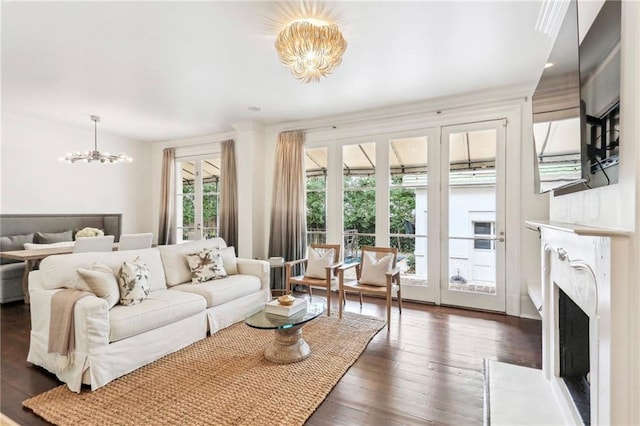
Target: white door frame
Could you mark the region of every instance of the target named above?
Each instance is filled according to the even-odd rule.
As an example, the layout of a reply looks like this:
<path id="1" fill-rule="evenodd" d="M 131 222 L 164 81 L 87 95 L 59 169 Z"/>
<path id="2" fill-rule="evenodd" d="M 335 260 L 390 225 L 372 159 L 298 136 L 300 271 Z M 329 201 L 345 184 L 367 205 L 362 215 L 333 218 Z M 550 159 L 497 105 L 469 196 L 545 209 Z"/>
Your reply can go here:
<path id="1" fill-rule="evenodd" d="M 506 204 L 506 119 L 498 119 L 479 122 L 460 124 L 442 127 L 440 142 L 440 185 L 439 203 L 440 209 L 439 227 L 440 231 L 440 274 L 439 278 L 440 286 L 440 303 L 450 305 L 502 312 L 506 310 L 506 283 L 505 254 L 506 220 L 505 210 Z M 496 146 L 496 268 L 496 295 L 491 295 L 453 291 L 449 290 L 449 250 L 449 146 L 451 134 L 469 131 L 487 130 L 495 128 L 497 137 Z"/>

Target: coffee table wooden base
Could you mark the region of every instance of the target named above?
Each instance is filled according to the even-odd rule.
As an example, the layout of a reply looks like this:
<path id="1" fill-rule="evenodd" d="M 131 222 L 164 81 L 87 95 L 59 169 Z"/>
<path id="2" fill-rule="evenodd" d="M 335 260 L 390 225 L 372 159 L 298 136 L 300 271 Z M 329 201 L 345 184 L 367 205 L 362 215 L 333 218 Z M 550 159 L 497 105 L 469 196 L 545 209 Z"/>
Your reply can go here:
<path id="1" fill-rule="evenodd" d="M 291 328 L 275 330 L 274 340 L 270 346 L 265 351 L 264 355 L 267 360 L 274 363 L 282 364 L 286 364 L 300 361 L 306 358 L 310 355 L 310 349 L 308 344 L 302 337 L 302 324 Z"/>

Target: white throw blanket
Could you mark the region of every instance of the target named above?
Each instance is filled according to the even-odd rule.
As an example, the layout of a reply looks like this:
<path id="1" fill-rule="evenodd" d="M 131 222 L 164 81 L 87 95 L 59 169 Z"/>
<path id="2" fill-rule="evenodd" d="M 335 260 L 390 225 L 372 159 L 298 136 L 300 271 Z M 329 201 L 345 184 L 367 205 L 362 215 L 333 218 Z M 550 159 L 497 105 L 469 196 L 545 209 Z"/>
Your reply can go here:
<path id="1" fill-rule="evenodd" d="M 77 301 L 81 298 L 93 294 L 91 293 L 74 289 L 64 289 L 55 293 L 51 300 L 51 308 L 48 343 L 48 353 L 53 353 L 56 358 L 56 363 L 62 368 L 67 368 L 73 361 L 73 354 L 75 346 L 74 308 Z"/>

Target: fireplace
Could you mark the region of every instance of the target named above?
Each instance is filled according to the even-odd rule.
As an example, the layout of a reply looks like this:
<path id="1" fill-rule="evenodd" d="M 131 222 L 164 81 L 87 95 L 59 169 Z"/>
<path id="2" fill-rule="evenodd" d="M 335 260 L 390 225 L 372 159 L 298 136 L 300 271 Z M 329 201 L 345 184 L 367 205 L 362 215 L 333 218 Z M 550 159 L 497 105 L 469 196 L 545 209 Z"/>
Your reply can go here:
<path id="1" fill-rule="evenodd" d="M 590 385 L 589 381 L 590 365 L 589 334 L 589 317 L 562 289 L 558 288 L 558 311 L 559 375 L 563 379 L 579 415 L 585 425 L 590 425 Z"/>
<path id="2" fill-rule="evenodd" d="M 628 264 L 628 236 L 623 232 L 555 222 L 530 222 L 526 222 L 540 230 L 542 262 L 541 285 L 543 345 L 543 372 L 567 424 L 585 425 L 628 424 L 636 402 L 631 400 L 628 390 L 634 386 L 628 367 L 631 361 L 628 354 L 630 350 L 627 327 L 630 316 L 628 295 L 620 284 L 628 281 L 625 269 L 616 265 Z"/>

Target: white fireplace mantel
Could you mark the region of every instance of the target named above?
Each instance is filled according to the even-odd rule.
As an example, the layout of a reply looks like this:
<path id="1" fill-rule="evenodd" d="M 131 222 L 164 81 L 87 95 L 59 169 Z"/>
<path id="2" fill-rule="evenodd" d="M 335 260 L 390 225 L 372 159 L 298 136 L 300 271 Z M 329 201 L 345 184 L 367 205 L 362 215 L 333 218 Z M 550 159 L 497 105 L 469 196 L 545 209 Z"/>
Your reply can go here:
<path id="1" fill-rule="evenodd" d="M 540 293 L 543 337 L 543 371 L 569 424 L 582 424 L 581 419 L 559 374 L 558 335 L 558 290 L 562 289 L 589 316 L 591 389 L 591 424 L 628 424 L 634 402 L 628 398 L 633 385 L 629 376 L 630 358 L 629 320 L 628 269 L 629 233 L 624 231 L 548 221 L 526 221 L 527 227 L 540 231 L 542 264 Z"/>

